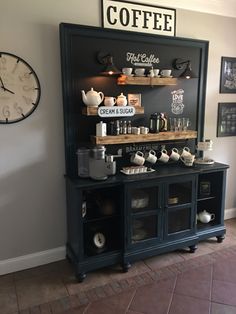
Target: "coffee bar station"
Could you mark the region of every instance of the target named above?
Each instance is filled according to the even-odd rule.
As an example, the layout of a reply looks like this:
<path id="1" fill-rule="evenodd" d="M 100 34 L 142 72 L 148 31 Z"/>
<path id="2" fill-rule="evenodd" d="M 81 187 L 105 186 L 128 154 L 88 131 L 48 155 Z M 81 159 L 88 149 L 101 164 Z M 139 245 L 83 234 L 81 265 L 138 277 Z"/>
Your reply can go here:
<path id="1" fill-rule="evenodd" d="M 67 258 L 74 264 L 76 277 L 80 283 L 85 279 L 87 272 L 118 263 L 124 272 L 128 271 L 133 262 L 163 253 L 185 248 L 194 254 L 199 241 L 214 237 L 219 244 L 223 241 L 226 230 L 224 224 L 224 209 L 226 174 L 228 166 L 208 157 L 207 152 L 215 148 L 213 141 L 204 137 L 204 119 L 208 53 L 209 41 L 166 36 L 162 36 L 71 24 L 60 23 L 60 32 L 65 144 L 67 209 Z"/>

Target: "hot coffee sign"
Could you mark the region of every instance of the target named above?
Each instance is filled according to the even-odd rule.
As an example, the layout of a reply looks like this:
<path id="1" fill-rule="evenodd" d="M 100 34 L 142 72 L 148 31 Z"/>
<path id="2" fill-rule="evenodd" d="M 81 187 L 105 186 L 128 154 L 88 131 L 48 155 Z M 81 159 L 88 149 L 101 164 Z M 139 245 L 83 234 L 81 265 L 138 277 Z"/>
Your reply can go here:
<path id="1" fill-rule="evenodd" d="M 126 61 L 131 63 L 131 65 L 138 66 L 154 66 L 154 65 L 159 63 L 160 62 L 159 57 L 158 57 L 153 54 L 147 55 L 147 54 L 143 52 L 141 53 L 127 52 L 126 55 Z"/>
<path id="2" fill-rule="evenodd" d="M 176 13 L 175 9 L 166 8 L 150 5 L 143 5 L 128 1 L 129 2 L 122 1 L 102 0 L 102 19 L 104 28 L 120 29 L 120 30 L 140 32 L 149 33 L 160 35 L 175 36 L 176 17 Z"/>

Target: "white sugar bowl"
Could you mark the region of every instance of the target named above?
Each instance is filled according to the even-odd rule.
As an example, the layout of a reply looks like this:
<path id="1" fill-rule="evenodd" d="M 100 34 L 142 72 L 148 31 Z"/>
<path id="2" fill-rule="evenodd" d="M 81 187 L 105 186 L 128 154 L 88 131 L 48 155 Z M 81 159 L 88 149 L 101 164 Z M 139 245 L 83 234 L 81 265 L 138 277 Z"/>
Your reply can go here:
<path id="1" fill-rule="evenodd" d="M 116 102 L 117 106 L 126 106 L 128 101 L 127 102 L 127 97 L 122 93 L 118 96 L 117 97 Z"/>

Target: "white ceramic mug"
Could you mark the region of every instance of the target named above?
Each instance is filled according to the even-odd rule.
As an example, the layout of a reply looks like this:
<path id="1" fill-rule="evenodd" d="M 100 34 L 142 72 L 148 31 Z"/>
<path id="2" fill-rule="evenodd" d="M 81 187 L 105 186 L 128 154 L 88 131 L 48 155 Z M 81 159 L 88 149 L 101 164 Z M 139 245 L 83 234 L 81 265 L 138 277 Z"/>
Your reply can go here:
<path id="1" fill-rule="evenodd" d="M 157 77 L 159 74 L 160 70 L 158 69 L 153 69 L 154 76 Z"/>
<path id="2" fill-rule="evenodd" d="M 147 127 L 141 126 L 140 129 L 140 133 L 143 134 L 148 134 L 149 132 L 149 128 Z"/>
<path id="3" fill-rule="evenodd" d="M 140 128 L 138 127 L 132 127 L 131 130 L 132 134 L 139 135 L 140 133 Z"/>
<path id="4" fill-rule="evenodd" d="M 122 68 L 122 73 L 125 75 L 130 76 L 132 73 L 133 68 Z"/>
<path id="5" fill-rule="evenodd" d="M 116 98 L 115 97 L 105 96 L 104 101 L 104 105 L 107 106 L 114 106 L 116 103 Z"/>
<path id="6" fill-rule="evenodd" d="M 168 156 L 167 151 L 166 149 L 162 149 L 159 153 L 158 151 L 157 158 L 158 160 L 162 162 L 167 163 L 169 160 L 169 154 Z"/>
<path id="7" fill-rule="evenodd" d="M 164 69 L 161 71 L 161 75 L 165 77 L 167 77 L 171 76 L 171 74 L 172 70 L 170 69 Z"/>
<path id="8" fill-rule="evenodd" d="M 191 156 L 191 153 L 189 148 L 188 147 L 184 147 L 182 151 L 181 156 L 183 158 L 190 156 Z"/>
<path id="9" fill-rule="evenodd" d="M 131 155 L 130 161 L 135 164 L 141 166 L 144 164 L 145 160 L 144 155 L 141 151 L 137 151 L 137 152 Z"/>
<path id="10" fill-rule="evenodd" d="M 183 162 L 185 166 L 192 166 L 194 162 L 195 156 L 196 155 L 189 155 L 191 156 L 180 157 L 181 161 Z"/>
<path id="11" fill-rule="evenodd" d="M 180 157 L 179 153 L 177 148 L 172 148 L 171 152 L 169 158 L 170 156 L 170 159 L 174 161 L 178 161 Z"/>
<path id="12" fill-rule="evenodd" d="M 156 152 L 153 150 L 148 151 L 150 152 L 145 153 L 145 160 L 153 164 L 156 163 L 157 159 Z"/>
<path id="13" fill-rule="evenodd" d="M 136 70 L 134 71 L 137 76 L 143 76 L 145 72 L 145 68 L 136 68 L 138 69 L 134 69 Z"/>

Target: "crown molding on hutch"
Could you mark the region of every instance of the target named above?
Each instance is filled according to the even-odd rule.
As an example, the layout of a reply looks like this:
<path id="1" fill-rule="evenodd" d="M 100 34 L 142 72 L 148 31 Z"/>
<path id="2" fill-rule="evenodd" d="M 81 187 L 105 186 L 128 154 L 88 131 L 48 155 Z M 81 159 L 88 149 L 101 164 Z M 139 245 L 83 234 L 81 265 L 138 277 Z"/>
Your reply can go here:
<path id="1" fill-rule="evenodd" d="M 200 12 L 204 13 L 213 14 L 230 17 L 236 18 L 236 1 L 234 0 L 226 0 L 228 1 L 220 0 L 207 0 L 209 1 L 201 0 L 194 0 L 190 1 L 188 0 L 178 0 L 180 1 L 172 0 L 168 0 L 168 2 L 165 0 L 134 0 L 134 2 L 142 4 L 156 5 L 173 8 L 178 9 L 183 9 L 187 10 Z"/>

